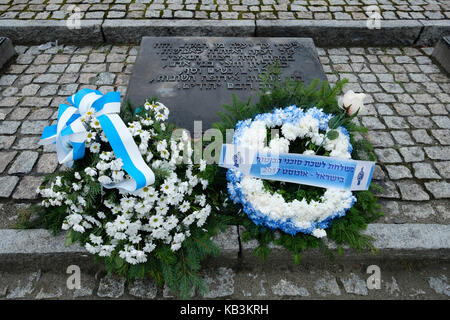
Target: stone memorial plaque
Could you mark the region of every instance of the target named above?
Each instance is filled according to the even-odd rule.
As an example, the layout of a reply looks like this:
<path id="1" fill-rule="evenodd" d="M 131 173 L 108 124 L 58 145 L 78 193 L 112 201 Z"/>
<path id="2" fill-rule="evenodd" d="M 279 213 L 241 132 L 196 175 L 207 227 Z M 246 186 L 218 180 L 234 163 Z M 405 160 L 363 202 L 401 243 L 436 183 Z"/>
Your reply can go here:
<path id="1" fill-rule="evenodd" d="M 221 105 L 231 103 L 233 93 L 243 100 L 256 95 L 256 91 L 259 87 L 259 75 L 267 71 L 269 67 L 277 62 L 279 67 L 283 72 L 282 78 L 288 77 L 308 84 L 315 78 L 326 80 L 312 39 L 306 38 L 239 38 L 193 37 L 143 37 L 128 87 L 126 97 L 135 107 L 143 104 L 147 98 L 155 96 L 170 109 L 170 120 L 180 127 L 193 131 L 194 120 L 203 120 L 202 127 L 204 131 L 219 120 L 217 112 L 222 110 Z"/>

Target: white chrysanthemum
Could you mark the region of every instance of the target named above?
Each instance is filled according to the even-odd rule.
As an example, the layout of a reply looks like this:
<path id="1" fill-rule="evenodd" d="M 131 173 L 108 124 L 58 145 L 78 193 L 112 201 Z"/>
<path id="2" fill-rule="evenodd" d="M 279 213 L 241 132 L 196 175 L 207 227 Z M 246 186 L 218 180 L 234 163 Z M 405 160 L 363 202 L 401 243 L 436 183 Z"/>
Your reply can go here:
<path id="1" fill-rule="evenodd" d="M 98 173 L 97 172 L 94 168 L 88 167 L 89 168 L 85 168 L 85 170 L 84 170 L 86 174 L 93 177 L 94 176 Z"/>
<path id="2" fill-rule="evenodd" d="M 91 144 L 90 147 L 90 151 L 93 153 L 99 153 L 100 151 L 100 144 L 96 142 L 95 142 Z"/>
<path id="3" fill-rule="evenodd" d="M 279 223 L 290 221 L 296 227 L 300 229 L 311 229 L 312 234 L 317 237 L 327 236 L 323 229 L 315 227 L 317 223 L 329 218 L 331 214 L 342 212 L 350 208 L 354 200 L 351 191 L 331 188 L 327 189 L 319 201 L 294 200 L 287 203 L 280 193 L 267 191 L 261 179 L 248 176 L 243 176 L 237 184 L 231 183 L 230 190 L 236 194 L 236 188 L 240 189 L 242 201 L 248 202 L 256 212 L 260 212 L 268 218 Z M 324 133 L 319 132 L 319 124 L 325 125 L 310 113 L 306 112 L 296 121 L 283 115 L 283 111 L 278 111 L 276 117 L 267 117 L 266 121 L 259 120 L 250 121 L 247 126 L 242 126 L 235 135 L 236 143 L 242 146 L 267 152 L 287 153 L 291 142 L 297 139 L 308 139 L 307 147 L 312 149 L 322 144 L 324 149 L 330 152 L 331 157 L 347 159 L 351 158 L 349 151 L 350 144 L 349 139 L 340 128 L 336 129 L 339 133 L 338 137 L 333 140 L 326 139 Z M 268 148 L 264 146 L 267 130 L 276 126 L 281 126 L 281 135 L 270 140 Z M 302 154 L 315 155 L 315 150 L 305 150 Z M 238 172 L 236 169 L 235 174 L 237 179 Z M 283 123 L 286 119 L 290 122 Z"/>
<path id="4" fill-rule="evenodd" d="M 130 180 L 130 177 L 123 166 L 123 161 L 107 146 L 109 142 L 97 119 L 90 115 L 84 116 L 84 124 L 87 128 L 86 152 L 97 153 L 96 160 L 90 167 L 84 168 L 84 173 L 74 172 L 73 178 L 66 181 L 64 176 L 57 176 L 48 188 L 39 188 L 38 192 L 43 198 L 42 205 L 46 207 L 66 205 L 67 216 L 62 225 L 63 230 L 72 230 L 89 235 L 85 247 L 88 252 L 104 257 L 109 257 L 114 253 L 130 264 L 145 263 L 150 253 L 162 244 L 167 245 L 175 251 L 180 249 L 183 243 L 190 234 L 190 228 L 204 225 L 212 210 L 203 191 L 208 185 L 208 181 L 202 178 L 201 172 L 206 170 L 206 162 L 202 159 L 199 166 L 195 166 L 192 161 L 193 150 L 190 139 L 185 131 L 181 137 L 169 141 L 159 138 L 166 127 L 162 121 L 167 119 L 169 111 L 164 105 L 155 102 L 145 104 L 145 109 L 149 111 L 144 117 L 140 112 L 137 120 L 129 123 L 128 127 L 144 159 L 150 167 L 161 172 L 165 180 L 130 193 L 121 190 L 112 197 L 108 191 L 112 184 Z M 92 204 L 89 198 L 91 180 L 96 181 L 105 187 L 98 196 L 98 203 Z M 185 156 L 187 160 L 187 170 L 180 170 L 178 164 Z M 165 136 L 170 136 L 170 132 L 166 132 Z M 76 200 L 70 197 L 75 194 Z"/>

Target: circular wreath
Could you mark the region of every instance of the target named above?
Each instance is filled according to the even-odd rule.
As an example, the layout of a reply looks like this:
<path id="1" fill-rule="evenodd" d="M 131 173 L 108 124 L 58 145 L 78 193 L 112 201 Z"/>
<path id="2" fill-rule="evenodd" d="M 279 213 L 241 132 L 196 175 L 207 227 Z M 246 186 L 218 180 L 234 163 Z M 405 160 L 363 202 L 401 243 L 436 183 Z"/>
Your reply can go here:
<path id="1" fill-rule="evenodd" d="M 321 188 L 296 184 L 265 180 L 244 175 L 234 168 L 227 171 L 228 191 L 231 199 L 236 203 L 242 204 L 244 211 L 255 224 L 267 226 L 271 229 L 280 229 L 286 233 L 294 235 L 300 232 L 312 235 L 319 238 L 326 236 L 325 230 L 330 224 L 331 220 L 345 215 L 346 211 L 352 207 L 356 200 L 351 191 L 332 188 Z M 254 119 L 248 119 L 237 123 L 233 140 L 234 144 L 266 152 L 287 153 L 300 153 L 310 155 L 319 155 L 345 159 L 351 159 L 352 146 L 347 130 L 341 126 L 335 129 L 338 134 L 332 138 L 327 136 L 329 120 L 334 116 L 314 107 L 306 110 L 293 106 L 282 109 L 276 109 L 271 113 L 258 114 Z M 275 128 L 279 134 L 272 134 Z"/>

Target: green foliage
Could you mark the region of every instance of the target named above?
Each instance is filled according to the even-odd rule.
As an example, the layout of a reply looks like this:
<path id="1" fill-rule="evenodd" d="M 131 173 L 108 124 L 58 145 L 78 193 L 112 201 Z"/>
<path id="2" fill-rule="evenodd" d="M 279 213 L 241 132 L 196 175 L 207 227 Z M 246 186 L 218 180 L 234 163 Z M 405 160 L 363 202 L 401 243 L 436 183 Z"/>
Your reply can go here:
<path id="1" fill-rule="evenodd" d="M 191 226 L 191 236 L 184 241 L 181 248 L 175 252 L 171 250 L 170 245 L 164 244 L 158 245 L 147 257 L 147 262 L 133 265 L 121 258 L 116 250 L 108 257 L 93 256 L 96 261 L 104 261 L 107 274 L 117 274 L 125 277 L 129 281 L 137 278 L 152 277 L 160 286 L 167 285 L 173 293 L 178 294 L 180 298 L 189 298 L 193 289 L 204 293 L 207 289 L 202 281 L 201 264 L 207 257 L 219 254 L 219 247 L 210 239 L 220 232 L 225 231 L 231 221 L 230 216 L 221 214 L 216 206 L 212 206 L 212 210 L 205 224 L 201 227 Z M 105 232 L 105 225 L 107 221 L 111 221 L 112 213 L 104 205 L 104 200 L 109 200 L 116 203 L 120 196 L 117 189 L 104 189 L 98 182 L 85 174 L 84 169 L 88 167 L 95 167 L 99 160 L 99 155 L 87 151 L 84 157 L 76 161 L 71 169 L 46 176 L 40 188 L 45 188 L 59 176 L 64 182 L 60 187 L 54 186 L 54 191 L 63 191 L 73 203 L 77 203 L 79 193 L 71 191 L 71 185 L 78 182 L 74 176 L 75 172 L 79 173 L 88 190 L 84 199 L 86 203 L 83 214 L 94 216 L 101 210 L 108 218 L 102 221 L 103 225 L 97 225 L 88 232 L 82 233 L 69 229 L 66 235 L 65 246 L 79 242 L 82 246 L 89 242 L 89 234 L 100 236 Z M 25 214 L 18 228 L 43 227 L 49 229 L 53 235 L 60 232 L 64 221 L 68 214 L 67 205 L 63 203 L 59 206 L 44 207 L 36 204 L 32 209 L 37 213 L 37 218 L 31 221 L 26 218 L 31 215 Z M 216 175 L 216 168 L 207 165 L 206 171 L 198 173 L 198 178 L 207 179 L 210 183 L 205 194 L 211 198 L 211 203 L 222 204 L 227 195 L 217 192 L 212 180 Z M 137 115 L 144 115 L 144 108 L 135 110 L 131 104 L 127 102 L 121 112 L 122 119 L 126 123 L 134 121 Z M 158 122 L 151 128 L 158 134 L 156 139 L 171 139 L 170 134 L 174 126 L 167 123 L 168 133 L 163 130 Z M 161 185 L 168 173 L 161 169 L 154 169 L 156 185 Z M 180 164 L 178 171 L 186 171 L 188 165 Z M 101 150 L 111 150 L 108 144 L 104 144 Z M 118 247 L 124 245 L 119 242 Z"/>
<path id="2" fill-rule="evenodd" d="M 259 100 L 253 104 L 250 100 L 243 102 L 234 97 L 232 104 L 223 106 L 225 111 L 219 114 L 221 121 L 213 126 L 224 133 L 226 129 L 235 128 L 237 121 L 252 118 L 261 113 L 271 112 L 275 108 L 297 105 L 305 109 L 313 107 L 321 108 L 327 113 L 336 114 L 330 121 L 329 126 L 332 130 L 341 125 L 348 130 L 353 148 L 352 159 L 359 159 L 376 160 L 372 145 L 367 139 L 361 138 L 357 139 L 355 133 L 364 135 L 368 129 L 356 124 L 354 120 L 358 113 L 344 117 L 343 112 L 338 106 L 337 97 L 341 92 L 347 80 L 338 81 L 332 88 L 326 81 L 320 82 L 317 78 L 306 87 L 302 82 L 296 82 L 289 79 L 278 81 L 280 72 L 277 68 L 273 68 L 261 77 L 261 89 L 258 95 Z M 372 252 L 376 251 L 371 242 L 373 239 L 360 233 L 367 225 L 382 215 L 381 208 L 372 192 L 379 187 L 373 184 L 368 191 L 354 192 L 357 201 L 344 217 L 334 220 L 327 230 L 327 236 L 338 245 L 338 254 L 343 252 L 343 244 L 358 250 L 368 249 Z M 332 257 L 332 252 L 322 240 L 309 235 L 299 233 L 294 236 L 282 232 L 274 231 L 264 226 L 258 226 L 244 214 L 239 206 L 234 206 L 234 212 L 228 212 L 237 224 L 241 225 L 246 229 L 241 234 L 243 241 L 257 240 L 259 244 L 253 253 L 264 260 L 270 253 L 269 243 L 273 243 L 284 247 L 293 253 L 294 260 L 296 264 L 300 263 L 304 251 L 312 249 L 320 249 Z M 269 192 L 279 191 L 286 201 L 304 198 L 308 200 L 318 200 L 323 193 L 325 189 L 289 183 L 283 184 L 280 192 L 281 182 L 263 180 L 264 185 Z M 216 183 L 222 190 L 226 190 L 226 179 L 221 179 L 225 174 L 222 170 L 216 169 Z M 289 152 L 302 153 L 307 148 L 300 140 L 294 143 L 297 149 Z M 329 139 L 337 138 L 338 131 L 330 130 L 328 134 Z M 327 156 L 326 150 L 321 149 L 318 154 Z"/>

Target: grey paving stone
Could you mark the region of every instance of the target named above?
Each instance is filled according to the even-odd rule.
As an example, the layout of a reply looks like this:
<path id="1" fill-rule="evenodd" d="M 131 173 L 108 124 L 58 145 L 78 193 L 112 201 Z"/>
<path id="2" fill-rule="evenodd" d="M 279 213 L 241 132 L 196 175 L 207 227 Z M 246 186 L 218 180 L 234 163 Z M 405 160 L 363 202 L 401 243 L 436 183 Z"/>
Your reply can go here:
<path id="1" fill-rule="evenodd" d="M 402 165 L 387 165 L 386 168 L 391 179 L 396 180 L 406 178 L 412 178 L 412 175 L 409 169 L 406 167 Z"/>
<path id="2" fill-rule="evenodd" d="M 60 77 L 60 75 L 58 74 L 42 74 L 35 78 L 34 81 L 36 83 L 56 83 Z"/>
<path id="3" fill-rule="evenodd" d="M 70 84 L 62 85 L 58 93 L 58 95 L 65 96 L 70 96 L 76 93 L 79 85 L 75 83 L 76 84 Z"/>
<path id="4" fill-rule="evenodd" d="M 14 162 L 8 171 L 8 174 L 25 173 L 29 173 L 32 169 L 35 163 L 38 158 L 38 153 L 33 151 L 24 151 L 19 154 Z"/>
<path id="5" fill-rule="evenodd" d="M 206 274 L 204 277 L 204 281 L 209 290 L 210 291 L 203 295 L 204 298 L 219 298 L 229 296 L 234 293 L 234 281 L 235 274 L 233 270 L 225 267 L 221 267 L 215 270 L 214 274 Z"/>
<path id="6" fill-rule="evenodd" d="M 125 288 L 125 278 L 121 277 L 113 276 L 104 276 L 100 281 L 100 282 L 97 294 L 99 297 L 106 298 L 118 298 L 122 296 L 123 296 Z"/>
<path id="7" fill-rule="evenodd" d="M 445 129 L 450 129 L 450 118 L 446 116 L 433 116 L 432 118 L 435 123 L 436 123 L 438 127 Z"/>
<path id="8" fill-rule="evenodd" d="M 446 146 L 434 146 L 432 147 L 424 147 L 425 152 L 429 158 L 430 158 L 434 160 L 450 160 L 450 147 Z"/>
<path id="9" fill-rule="evenodd" d="M 403 200 L 424 201 L 430 199 L 429 195 L 425 192 L 421 186 L 411 181 L 402 181 L 397 183 L 398 188 L 399 187 L 401 195 Z"/>
<path id="10" fill-rule="evenodd" d="M 96 85 L 109 85 L 113 84 L 116 76 L 115 74 L 108 72 L 103 72 L 99 74 L 95 82 Z"/>
<path id="11" fill-rule="evenodd" d="M 27 97 L 22 101 L 21 106 L 32 107 L 37 107 L 35 106 L 44 107 L 49 106 L 52 99 L 53 98 L 35 97 Z"/>
<path id="12" fill-rule="evenodd" d="M 438 169 L 440 175 L 444 178 L 450 178 L 450 161 L 445 161 L 441 162 L 434 162 L 434 166 Z"/>
<path id="13" fill-rule="evenodd" d="M 15 199 L 29 199 L 27 200 L 35 199 L 37 196 L 36 191 L 42 182 L 42 177 L 28 176 L 24 176 L 21 180 L 12 197 Z"/>
<path id="14" fill-rule="evenodd" d="M 9 149 L 14 142 L 15 140 L 15 136 L 0 136 L 0 150 L 5 150 Z"/>
<path id="15" fill-rule="evenodd" d="M 38 145 L 40 138 L 39 136 L 34 136 L 30 137 L 23 137 L 19 139 L 17 143 L 13 146 L 13 149 L 19 150 L 32 149 L 36 149 L 40 147 L 40 145 Z"/>
<path id="16" fill-rule="evenodd" d="M 397 163 L 402 162 L 402 160 L 400 156 L 396 150 L 391 148 L 386 148 L 384 149 L 374 149 L 374 151 L 379 161 L 383 163 Z"/>
<path id="17" fill-rule="evenodd" d="M 421 147 L 403 147 L 399 149 L 399 150 L 403 157 L 405 162 L 414 162 L 423 161 L 424 159 L 424 153 Z"/>
<path id="18" fill-rule="evenodd" d="M 348 293 L 359 295 L 367 296 L 368 295 L 368 291 L 367 286 L 365 281 L 363 280 L 357 275 L 353 273 L 350 273 L 350 275 L 339 278 L 344 286 L 345 291 Z"/>
<path id="19" fill-rule="evenodd" d="M 387 126 L 392 129 L 405 129 L 409 128 L 409 126 L 405 120 L 405 119 L 401 117 L 391 116 L 384 116 L 383 118 Z"/>
<path id="20" fill-rule="evenodd" d="M 19 98 L 17 97 L 6 97 L 8 98 L 4 98 L 0 99 L 0 106 L 3 107 L 12 107 L 17 105 L 19 101 Z"/>
<path id="21" fill-rule="evenodd" d="M 147 299 L 153 299 L 156 297 L 157 293 L 157 286 L 155 281 L 146 279 L 146 280 L 141 279 L 137 279 L 132 282 L 128 287 L 128 291 L 130 295 L 140 298 Z"/>
<path id="22" fill-rule="evenodd" d="M 391 93 L 400 93 L 404 92 L 404 90 L 399 84 L 395 83 L 380 83 L 380 84 L 386 92 Z"/>
<path id="23" fill-rule="evenodd" d="M 18 77 L 17 75 L 2 75 L 0 78 L 0 86 L 9 86 L 13 84 L 14 82 Z"/>
<path id="24" fill-rule="evenodd" d="M 11 288 L 13 289 L 7 294 L 6 299 L 17 299 L 24 298 L 31 294 L 35 289 L 36 284 L 40 280 L 41 276 L 41 272 L 39 269 L 39 271 L 31 273 L 28 277 L 26 283 L 24 283 L 19 279 L 15 288 Z"/>
<path id="25" fill-rule="evenodd" d="M 413 163 L 412 165 L 414 170 L 414 174 L 416 178 L 421 179 L 439 179 L 440 177 L 429 163 Z"/>
<path id="26" fill-rule="evenodd" d="M 36 84 L 30 84 L 23 87 L 20 93 L 20 95 L 25 96 L 32 96 L 36 95 L 36 94 L 40 88 L 40 85 Z"/>
<path id="27" fill-rule="evenodd" d="M 58 162 L 57 155 L 54 153 L 43 153 L 45 154 L 41 155 L 37 164 L 37 172 L 40 173 L 52 173 L 56 170 L 58 166 Z"/>
<path id="28" fill-rule="evenodd" d="M 376 108 L 379 114 L 382 115 L 393 115 L 393 110 L 388 105 L 384 104 L 377 103 L 376 106 Z"/>
<path id="29" fill-rule="evenodd" d="M 45 127 L 49 125 L 49 122 L 40 120 L 38 121 L 24 121 L 21 129 L 21 133 L 24 134 L 42 134 L 43 131 Z"/>
<path id="30" fill-rule="evenodd" d="M 380 122 L 380 120 L 376 117 L 362 117 L 362 121 L 363 125 L 369 129 L 384 129 L 386 128 L 384 124 Z"/>
<path id="31" fill-rule="evenodd" d="M 272 293 L 278 296 L 300 296 L 304 297 L 311 296 L 309 292 L 306 288 L 297 286 L 296 284 L 289 281 L 285 279 L 281 279 L 280 281 L 271 287 Z"/>
<path id="32" fill-rule="evenodd" d="M 0 121 L 0 134 L 14 134 L 17 130 L 21 124 L 21 122 L 19 121 Z"/>
<path id="33" fill-rule="evenodd" d="M 29 114 L 30 110 L 29 108 L 15 108 L 11 113 L 9 116 L 9 119 L 12 120 L 21 120 L 25 119 L 28 114 Z"/>
<path id="34" fill-rule="evenodd" d="M 429 144 L 433 143 L 433 140 L 429 135 L 426 130 L 414 130 L 411 132 L 416 142 L 425 144 Z"/>
<path id="35" fill-rule="evenodd" d="M 394 137 L 395 141 L 401 145 L 413 145 L 414 143 L 413 139 L 412 138 L 407 131 L 391 131 L 392 136 Z"/>
<path id="36" fill-rule="evenodd" d="M 400 198 L 400 194 L 397 190 L 396 185 L 391 181 L 377 181 L 377 183 L 383 190 L 381 191 L 377 190 L 373 193 L 378 196 L 382 198 L 389 198 L 398 199 Z"/>
<path id="37" fill-rule="evenodd" d="M 19 180 L 19 178 L 15 176 L 4 176 L 0 177 L 0 197 L 4 197 L 5 198 L 10 196 L 13 191 Z"/>
<path id="38" fill-rule="evenodd" d="M 374 171 L 373 174 L 373 180 L 384 180 L 386 176 L 386 175 L 383 170 L 379 165 L 375 165 Z"/>
<path id="39" fill-rule="evenodd" d="M 408 121 L 412 126 L 413 127 L 418 129 L 423 128 L 428 129 L 426 128 L 430 128 L 434 125 L 433 124 L 428 118 L 421 116 L 415 116 L 411 117 L 408 117 Z"/>
<path id="40" fill-rule="evenodd" d="M 449 183 L 445 181 L 441 181 L 439 182 L 427 182 L 426 181 L 425 186 L 429 192 L 431 192 L 436 199 L 449 198 L 450 198 L 450 183 Z"/>
<path id="41" fill-rule="evenodd" d="M 10 163 L 13 160 L 17 153 L 16 151 L 6 152 L 2 152 L 4 151 L 0 152 L 0 172 L 1 174 Z"/>
<path id="42" fill-rule="evenodd" d="M 38 108 L 40 109 L 33 110 L 31 114 L 29 115 L 28 120 L 42 120 L 49 119 L 55 111 L 53 108 Z"/>
<path id="43" fill-rule="evenodd" d="M 399 115 L 404 116 L 414 115 L 414 111 L 412 109 L 408 104 L 402 103 L 394 103 L 393 106 Z"/>
<path id="44" fill-rule="evenodd" d="M 316 293 L 323 297 L 330 295 L 337 296 L 341 295 L 341 292 L 336 280 L 336 278 L 328 273 L 327 273 L 321 278 L 320 278 L 315 282 L 314 289 Z"/>
<path id="45" fill-rule="evenodd" d="M 427 203 L 423 204 L 419 203 L 415 203 L 413 204 L 403 204 L 402 206 L 402 210 L 406 216 L 412 218 L 414 222 L 415 221 L 422 219 L 427 219 L 434 216 L 435 215 L 435 211 L 431 205 Z"/>
<path id="46" fill-rule="evenodd" d="M 436 293 L 441 294 L 448 296 L 450 296 L 450 286 L 448 282 L 447 277 L 446 275 L 442 275 L 438 277 L 431 277 L 427 280 L 429 285 Z"/>

